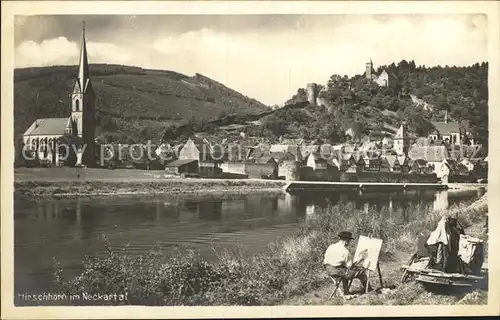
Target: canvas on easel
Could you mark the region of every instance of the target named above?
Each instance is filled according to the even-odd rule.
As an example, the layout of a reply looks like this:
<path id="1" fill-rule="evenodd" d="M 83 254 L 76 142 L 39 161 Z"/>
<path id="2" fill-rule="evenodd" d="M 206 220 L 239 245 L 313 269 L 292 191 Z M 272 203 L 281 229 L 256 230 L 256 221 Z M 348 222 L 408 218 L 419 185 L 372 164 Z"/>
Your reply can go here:
<path id="1" fill-rule="evenodd" d="M 379 255 L 381 250 L 382 244 L 382 239 L 372 238 L 364 236 L 360 236 L 358 242 L 353 261 L 357 262 L 367 270 L 375 271 L 377 267 Z"/>
<path id="2" fill-rule="evenodd" d="M 373 238 L 364 236 L 360 236 L 358 242 L 353 261 L 356 265 L 361 266 L 367 270 L 367 281 L 366 292 L 368 292 L 369 284 L 371 281 L 371 272 L 377 270 L 381 287 L 383 286 L 382 281 L 382 277 L 379 265 L 378 260 L 382 245 L 382 239 Z"/>

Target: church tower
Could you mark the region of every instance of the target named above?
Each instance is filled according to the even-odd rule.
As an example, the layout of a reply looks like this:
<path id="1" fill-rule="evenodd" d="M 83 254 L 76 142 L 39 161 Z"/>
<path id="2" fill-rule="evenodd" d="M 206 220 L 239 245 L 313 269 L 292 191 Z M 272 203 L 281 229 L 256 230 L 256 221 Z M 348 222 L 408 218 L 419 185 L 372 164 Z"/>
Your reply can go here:
<path id="1" fill-rule="evenodd" d="M 372 78 L 373 63 L 372 62 L 370 58 L 370 61 L 366 63 L 366 78 L 371 80 Z"/>
<path id="2" fill-rule="evenodd" d="M 95 164 L 94 154 L 95 150 L 94 141 L 95 123 L 94 125 L 95 102 L 95 94 L 91 83 L 87 53 L 85 34 L 85 23 L 83 23 L 81 44 L 78 75 L 73 88 L 71 95 L 72 112 L 71 115 L 71 129 L 72 135 L 81 137 L 85 146 L 84 154 L 82 158 L 82 163 L 88 166 Z"/>
<path id="3" fill-rule="evenodd" d="M 393 139 L 394 145 L 394 149 L 396 152 L 398 156 L 400 156 L 407 155 L 409 150 L 410 141 L 407 132 L 406 124 L 407 123 L 403 122 Z"/>

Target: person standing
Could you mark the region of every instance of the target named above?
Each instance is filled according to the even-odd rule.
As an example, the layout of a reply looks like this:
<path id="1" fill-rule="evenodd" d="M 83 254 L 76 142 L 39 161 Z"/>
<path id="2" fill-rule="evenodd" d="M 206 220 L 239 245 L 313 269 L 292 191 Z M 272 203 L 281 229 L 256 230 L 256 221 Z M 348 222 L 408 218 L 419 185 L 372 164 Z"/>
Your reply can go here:
<path id="1" fill-rule="evenodd" d="M 364 288 L 366 288 L 367 282 L 367 277 L 364 271 L 350 269 L 353 266 L 351 254 L 347 248 L 352 240 L 354 240 L 351 232 L 345 231 L 341 231 L 338 235 L 339 241 L 329 246 L 324 255 L 323 264 L 327 273 L 334 278 L 341 278 L 343 286 L 344 294 L 349 294 L 349 290 L 348 286 L 350 280 L 357 278 L 360 280 Z"/>
<path id="2" fill-rule="evenodd" d="M 460 239 L 460 235 L 464 235 L 464 230 L 459 226 L 456 218 L 449 217 L 447 224 L 447 230 L 449 234 L 449 251 L 450 251 L 447 263 L 445 267 L 445 272 L 452 273 L 459 272 L 463 272 L 462 264 L 460 262 L 460 257 L 458 256 Z"/>

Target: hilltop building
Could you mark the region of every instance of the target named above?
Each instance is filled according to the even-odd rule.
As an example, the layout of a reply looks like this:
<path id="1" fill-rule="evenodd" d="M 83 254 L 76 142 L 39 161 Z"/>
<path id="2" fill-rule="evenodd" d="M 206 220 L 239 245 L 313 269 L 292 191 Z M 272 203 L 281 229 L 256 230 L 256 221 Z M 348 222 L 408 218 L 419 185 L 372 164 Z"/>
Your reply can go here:
<path id="1" fill-rule="evenodd" d="M 25 146 L 36 153 L 38 159 L 48 161 L 53 164 L 59 164 L 59 155 L 56 149 L 58 139 L 66 135 L 77 137 L 81 138 L 85 146 L 81 151 L 77 152 L 77 165 L 83 164 L 90 166 L 95 165 L 95 129 L 94 118 L 96 97 L 91 83 L 85 36 L 85 27 L 83 24 L 78 75 L 70 95 L 71 99 L 71 113 L 69 117 L 59 118 L 40 118 L 35 120 L 23 135 L 23 141 Z"/>
<path id="2" fill-rule="evenodd" d="M 366 72 L 365 74 L 367 79 L 370 79 L 374 81 L 377 85 L 387 87 L 389 84 L 389 77 L 388 73 L 384 70 L 383 71 L 380 75 L 376 75 L 374 72 L 373 63 L 370 59 L 370 61 L 366 63 Z"/>

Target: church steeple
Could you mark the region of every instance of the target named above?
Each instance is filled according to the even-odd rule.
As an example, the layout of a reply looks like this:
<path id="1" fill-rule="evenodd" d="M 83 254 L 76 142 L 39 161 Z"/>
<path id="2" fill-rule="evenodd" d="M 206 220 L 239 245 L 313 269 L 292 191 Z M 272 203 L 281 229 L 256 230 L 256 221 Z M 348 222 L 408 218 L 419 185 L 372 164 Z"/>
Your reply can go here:
<path id="1" fill-rule="evenodd" d="M 78 80 L 80 87 L 80 89 L 82 93 L 86 92 L 88 84 L 89 80 L 90 82 L 89 75 L 90 75 L 89 70 L 88 59 L 87 54 L 85 34 L 85 22 L 83 22 L 82 25 L 82 35 L 80 55 L 79 64 Z"/>
<path id="2" fill-rule="evenodd" d="M 409 142 L 410 144 L 409 137 L 407 131 L 407 127 L 405 122 L 404 120 L 400 127 L 393 139 L 394 145 L 393 147 L 396 152 L 398 156 L 407 155 L 409 147 Z"/>
<path id="3" fill-rule="evenodd" d="M 95 106 L 96 98 L 90 78 L 89 66 L 87 52 L 85 34 L 85 22 L 83 22 L 79 67 L 78 73 L 71 96 L 72 111 L 69 123 L 67 127 L 68 131 L 73 135 L 82 138 L 84 143 L 87 146 L 81 162 L 90 166 L 95 164 L 94 151 L 95 143 Z"/>

